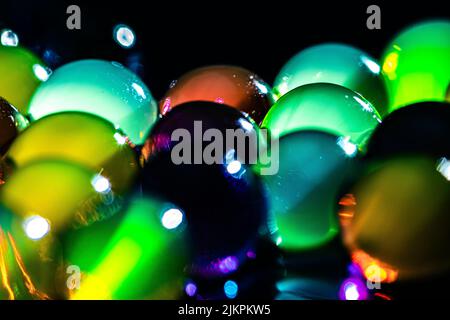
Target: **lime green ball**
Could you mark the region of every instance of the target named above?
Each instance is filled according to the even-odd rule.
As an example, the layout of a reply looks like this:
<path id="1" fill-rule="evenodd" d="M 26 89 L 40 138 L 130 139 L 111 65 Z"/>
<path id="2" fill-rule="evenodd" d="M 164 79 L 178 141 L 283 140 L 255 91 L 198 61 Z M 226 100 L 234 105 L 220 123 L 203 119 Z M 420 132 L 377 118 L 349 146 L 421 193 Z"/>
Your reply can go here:
<path id="1" fill-rule="evenodd" d="M 0 95 L 19 110 L 22 114 L 27 114 L 30 100 L 33 94 L 39 85 L 48 78 L 50 72 L 42 61 L 38 57 L 28 50 L 19 46 L 5 46 L 0 44 Z"/>
<path id="2" fill-rule="evenodd" d="M 300 86 L 313 83 L 333 83 L 350 89 L 358 93 L 370 101 L 380 114 L 384 115 L 387 109 L 387 94 L 382 73 L 381 68 L 377 60 L 361 50 L 348 45 L 336 43 L 327 43 L 310 47 L 300 52 L 290 59 L 283 67 L 277 76 L 274 85 L 274 90 L 279 97 Z"/>
<path id="3" fill-rule="evenodd" d="M 141 197 L 137 196 L 132 198 L 128 207 L 121 213 L 107 220 L 98 222 L 86 227 L 66 233 L 63 239 L 66 265 L 78 265 L 81 275 L 80 288 L 66 291 L 67 298 L 74 299 L 172 299 L 178 298 L 183 289 L 184 269 L 187 255 L 186 246 L 186 223 L 184 213 L 172 204 L 152 197 Z M 62 288 L 63 292 L 68 288 Z"/>
<path id="4" fill-rule="evenodd" d="M 380 116 L 373 106 L 363 97 L 351 90 L 335 84 L 319 83 L 321 84 L 310 84 L 302 86 L 292 90 L 278 100 L 271 108 L 262 123 L 262 127 L 269 129 L 273 137 L 280 137 L 292 132 L 300 130 L 317 130 L 326 132 L 340 136 L 348 137 L 349 141 L 361 147 L 363 147 L 374 128 L 381 122 Z"/>
<path id="5" fill-rule="evenodd" d="M 425 101 L 450 101 L 448 93 L 450 82 L 450 20 L 442 20 L 440 21 L 428 21 L 414 25 L 406 29 L 396 36 L 384 51 L 382 68 L 385 76 L 389 97 L 389 112 L 410 104 Z"/>
<path id="6" fill-rule="evenodd" d="M 80 60 L 65 65 L 57 69 L 46 82 L 38 88 L 30 104 L 29 113 L 34 120 L 49 114 L 65 111 L 80 111 L 94 114 L 108 120 L 118 128 L 122 129 L 134 144 L 142 144 L 149 130 L 157 119 L 157 105 L 148 88 L 139 77 L 118 63 L 99 60 Z"/>

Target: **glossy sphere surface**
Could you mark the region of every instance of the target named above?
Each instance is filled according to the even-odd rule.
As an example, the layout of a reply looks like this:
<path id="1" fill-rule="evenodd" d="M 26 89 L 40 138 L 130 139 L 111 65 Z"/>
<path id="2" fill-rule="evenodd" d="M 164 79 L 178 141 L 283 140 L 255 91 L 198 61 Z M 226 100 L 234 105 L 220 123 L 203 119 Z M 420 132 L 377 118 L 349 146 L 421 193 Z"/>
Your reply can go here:
<path id="1" fill-rule="evenodd" d="M 109 215 L 114 208 L 111 198 L 111 192 L 107 188 L 107 182 L 94 171 L 72 163 L 54 160 L 55 161 L 46 161 L 34 162 L 15 171 L 6 184 L 1 188 L 0 199 L 5 206 L 17 215 L 25 218 L 36 215 L 48 220 L 53 231 L 61 231 L 72 226 L 85 225 Z"/>
<path id="2" fill-rule="evenodd" d="M 280 248 L 288 250 L 297 250 L 306 249 L 324 244 L 335 236 L 339 230 L 336 208 L 340 193 L 342 188 L 352 172 L 354 164 L 352 157 L 356 156 L 356 147 L 350 155 L 343 139 L 326 133 L 313 131 L 302 131 L 289 134 L 280 139 L 279 154 L 279 169 L 278 174 L 263 176 L 268 189 L 269 205 L 269 212 L 274 221 L 277 232 L 275 238 Z"/>
<path id="3" fill-rule="evenodd" d="M 269 128 L 273 136 L 282 136 L 294 131 L 303 130 L 316 130 L 323 131 L 341 136 L 349 136 L 351 141 L 360 146 L 364 145 L 371 132 L 381 121 L 379 115 L 369 102 L 358 94 L 344 87 L 333 84 L 309 84 L 292 90 L 277 101 L 266 116 L 261 127 Z"/>
<path id="4" fill-rule="evenodd" d="M 197 147 L 204 151 L 210 142 L 199 143 L 194 121 L 202 121 L 202 128 L 200 134 L 211 128 L 217 129 L 225 137 L 225 129 L 239 129 L 253 131 L 257 130 L 257 126 L 249 120 L 240 112 L 230 107 L 222 105 L 214 105 L 208 102 L 195 102 L 181 105 L 170 112 L 155 125 L 144 147 L 143 153 L 146 160 L 142 175 L 144 192 L 153 192 L 167 199 L 180 207 L 185 213 L 196 256 L 193 266 L 203 274 L 222 274 L 222 270 L 211 265 L 211 261 L 230 257 L 240 263 L 245 257 L 246 250 L 251 248 L 266 217 L 266 207 L 260 180 L 242 160 L 238 170 L 230 170 L 225 159 L 221 159 L 222 163 L 208 164 L 202 161 L 198 165 L 191 161 L 175 165 L 172 158 L 172 151 L 179 143 L 171 140 L 172 132 L 181 128 L 187 131 L 192 138 L 186 143 L 194 159 Z M 224 158 L 234 148 L 232 143 L 230 148 L 226 147 L 222 154 Z"/>
<path id="5" fill-rule="evenodd" d="M 403 279 L 430 276 L 450 269 L 450 258 L 443 252 L 448 252 L 450 241 L 448 230 L 450 226 L 450 176 L 448 163 L 436 163 L 436 159 L 416 157 L 390 159 L 374 165 L 367 174 L 362 177 L 355 187 L 353 193 L 356 199 L 356 204 L 353 222 L 350 229 L 350 243 L 363 250 L 373 257 L 398 269 L 399 277 Z"/>
<path id="6" fill-rule="evenodd" d="M 137 158 L 133 151 L 127 143 L 126 137 L 121 133 L 109 122 L 92 114 L 77 112 L 64 112 L 47 116 L 36 121 L 14 141 L 8 153 L 8 159 L 17 167 L 21 167 L 33 161 L 44 159 L 63 159 L 79 163 L 99 172 L 111 181 L 113 190 L 117 192 L 123 192 L 130 188 L 136 175 L 138 168 Z"/>
<path id="7" fill-rule="evenodd" d="M 28 126 L 28 120 L 15 108 L 7 102 L 7 101 L 0 97 L 0 155 L 4 155 L 8 149 L 10 145 L 19 134 L 23 130 Z"/>
<path id="8" fill-rule="evenodd" d="M 156 120 L 157 114 L 157 105 L 149 90 L 139 77 L 118 63 L 99 60 L 80 60 L 65 65 L 57 69 L 45 83 L 39 87 L 31 102 L 29 112 L 33 119 L 38 119 L 46 115 L 64 111 L 80 111 L 94 114 L 104 118 L 123 130 L 133 143 L 141 144 L 149 130 Z"/>
<path id="9" fill-rule="evenodd" d="M 18 109 L 21 113 L 26 114 L 28 109 L 30 100 L 33 94 L 40 83 L 48 77 L 48 72 L 46 67 L 40 59 L 31 52 L 24 48 L 11 46 L 4 46 L 0 44 L 0 73 L 2 76 L 0 80 L 0 96 L 7 100 Z"/>
<path id="10" fill-rule="evenodd" d="M 450 82 L 450 52 L 450 20 L 438 20 L 436 21 L 428 21 L 414 25 L 404 30 L 392 40 L 385 50 L 383 57 L 383 68 L 389 95 L 389 112 L 409 104 L 425 101 L 441 101 L 448 100 L 447 92 Z"/>
<path id="11" fill-rule="evenodd" d="M 274 91 L 276 95 L 280 97 L 295 88 L 306 84 L 317 83 L 331 83 L 343 86 L 358 93 L 367 99 L 377 110 L 381 115 L 385 116 L 387 105 L 387 94 L 380 65 L 377 61 L 366 53 L 358 49 L 348 45 L 336 43 L 327 43 L 310 47 L 300 52 L 289 60 L 283 67 L 277 76 L 274 83 Z"/>
<path id="12" fill-rule="evenodd" d="M 378 159 L 385 158 L 396 155 L 425 155 L 432 156 L 437 158 L 444 157 L 450 158 L 450 144 L 445 141 L 450 135 L 450 103 L 428 102 L 423 102 L 415 104 L 396 110 L 390 114 L 383 121 L 375 130 L 369 141 L 367 149 L 367 158 Z"/>
<path id="13" fill-rule="evenodd" d="M 56 271 L 62 258 L 60 245 L 56 236 L 49 230 L 42 232 L 42 223 L 36 223 L 36 216 L 31 219 L 26 219 L 13 213 L 4 207 L 0 205 L 0 276 L 2 280 L 2 286 L 0 286 L 0 300 L 21 300 L 58 298 L 55 288 L 56 288 L 58 279 L 55 277 Z"/>
<path id="14" fill-rule="evenodd" d="M 160 110 L 161 114 L 165 114 L 173 108 L 185 102 L 200 101 L 206 101 L 219 103 L 228 105 L 246 113 L 258 123 L 260 123 L 273 103 L 273 99 L 271 89 L 265 82 L 252 72 L 242 68 L 233 66 L 210 66 L 193 70 L 187 73 L 178 79 L 168 91 L 160 103 Z"/>
<path id="15" fill-rule="evenodd" d="M 69 232 L 64 237 L 65 264 L 79 266 L 82 276 L 79 290 L 74 288 L 66 293 L 70 299 L 176 299 L 182 291 L 183 269 L 187 262 L 188 248 L 185 236 L 185 223 L 183 213 L 171 204 L 151 197 L 133 197 L 126 209 L 110 219 L 98 222 L 90 226 Z M 63 287 L 63 292 L 68 289 Z"/>

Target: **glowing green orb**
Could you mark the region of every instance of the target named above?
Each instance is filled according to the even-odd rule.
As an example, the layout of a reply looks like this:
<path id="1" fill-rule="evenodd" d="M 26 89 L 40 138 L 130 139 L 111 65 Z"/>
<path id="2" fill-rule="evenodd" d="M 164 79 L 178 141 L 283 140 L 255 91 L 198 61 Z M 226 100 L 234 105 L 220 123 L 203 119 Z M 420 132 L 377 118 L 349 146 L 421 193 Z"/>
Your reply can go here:
<path id="1" fill-rule="evenodd" d="M 40 59 L 31 52 L 24 48 L 17 46 L 4 46 L 0 44 L 0 95 L 18 109 L 22 113 L 26 115 L 30 100 L 33 94 L 40 83 L 48 78 L 50 72 Z"/>
<path id="2" fill-rule="evenodd" d="M 68 297 L 74 299 L 176 299 L 182 290 L 183 271 L 186 261 L 185 217 L 183 212 L 170 204 L 150 197 L 136 197 L 131 200 L 129 207 L 124 212 L 109 219 L 66 234 L 64 240 L 65 262 L 70 265 L 77 265 L 83 275 L 81 281 L 79 289 L 68 290 Z"/>
<path id="3" fill-rule="evenodd" d="M 140 144 L 144 142 L 147 133 L 156 120 L 157 116 L 157 105 L 149 90 L 139 77 L 118 63 L 99 60 L 81 60 L 64 65 L 57 69 L 47 81 L 39 87 L 30 104 L 29 112 L 33 119 L 38 119 L 46 115 L 63 111 L 80 111 L 95 114 L 106 119 L 125 132 L 133 143 Z"/>
<path id="4" fill-rule="evenodd" d="M 386 48 L 383 57 L 383 71 L 386 76 L 386 83 L 389 95 L 389 112 L 406 105 L 423 101 L 450 101 L 448 93 L 450 82 L 450 20 L 443 20 L 441 21 L 430 21 L 414 25 L 406 29 L 397 36 Z"/>
<path id="5" fill-rule="evenodd" d="M 300 131 L 285 136 L 280 139 L 279 150 L 279 170 L 277 174 L 262 176 L 267 187 L 268 193 L 269 212 L 273 222 L 270 226 L 274 234 L 274 239 L 280 248 L 292 251 L 306 249 L 324 244 L 333 238 L 339 232 L 339 227 L 336 209 L 342 186 L 349 177 L 354 169 L 354 162 L 353 158 L 357 152 L 356 146 L 345 140 L 345 138 L 317 131 Z"/>
<path id="6" fill-rule="evenodd" d="M 305 85 L 292 90 L 277 101 L 271 108 L 263 121 L 262 126 L 269 129 L 274 137 L 282 136 L 295 131 L 302 130 L 316 130 L 328 132 L 340 136 L 348 137 L 351 141 L 359 146 L 363 146 L 373 130 L 381 121 L 378 113 L 368 101 L 358 94 L 351 90 L 338 85 L 322 83 Z"/>
<path id="7" fill-rule="evenodd" d="M 360 94 L 373 104 L 379 113 L 384 115 L 387 107 L 387 94 L 380 65 L 377 61 L 366 53 L 356 48 L 343 44 L 328 43 L 311 47 L 302 51 L 290 59 L 283 67 L 277 76 L 274 85 L 274 90 L 278 96 L 282 96 L 291 90 L 303 85 L 314 83 L 333 83 L 350 89 Z"/>

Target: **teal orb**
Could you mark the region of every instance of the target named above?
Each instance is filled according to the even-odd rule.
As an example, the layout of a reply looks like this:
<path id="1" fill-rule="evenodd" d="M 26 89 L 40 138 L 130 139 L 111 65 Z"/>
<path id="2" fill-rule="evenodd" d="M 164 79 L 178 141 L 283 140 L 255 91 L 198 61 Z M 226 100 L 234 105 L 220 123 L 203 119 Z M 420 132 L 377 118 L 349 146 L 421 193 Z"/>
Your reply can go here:
<path id="1" fill-rule="evenodd" d="M 357 145 L 360 149 L 364 148 L 367 141 L 375 127 L 381 122 L 381 118 L 370 102 L 355 92 L 339 85 L 323 83 L 305 85 L 292 90 L 278 100 L 271 108 L 262 123 L 262 127 L 269 129 L 273 137 L 280 137 L 295 131 L 302 130 L 317 130 L 326 132 L 340 136 L 348 137 L 349 141 Z"/>
<path id="2" fill-rule="evenodd" d="M 377 110 L 382 115 L 386 115 L 388 104 L 387 92 L 384 82 L 384 77 L 379 62 L 368 54 L 361 50 L 348 45 L 336 43 L 327 43 L 310 47 L 300 52 L 290 59 L 282 68 L 276 78 L 274 85 L 274 90 L 277 96 L 281 96 L 295 88 L 306 84 L 317 83 L 330 83 L 337 84 L 357 92 L 369 101 Z"/>
<path id="3" fill-rule="evenodd" d="M 80 111 L 94 114 L 108 120 L 118 128 L 123 130 L 133 143 L 138 144 L 143 143 L 149 130 L 157 119 L 157 104 L 148 88 L 138 76 L 117 62 L 111 62 L 100 60 L 80 60 L 65 65 L 55 70 L 48 80 L 39 86 L 30 103 L 29 113 L 34 121 L 47 115 L 64 111 Z"/>

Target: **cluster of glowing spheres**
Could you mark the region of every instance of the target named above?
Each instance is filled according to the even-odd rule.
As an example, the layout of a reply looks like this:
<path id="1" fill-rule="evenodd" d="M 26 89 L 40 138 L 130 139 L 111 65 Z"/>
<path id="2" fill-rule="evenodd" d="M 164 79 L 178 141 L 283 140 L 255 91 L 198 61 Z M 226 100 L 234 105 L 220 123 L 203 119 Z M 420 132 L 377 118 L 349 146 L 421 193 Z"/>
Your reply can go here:
<path id="1" fill-rule="evenodd" d="M 78 164 L 61 160 L 44 160 L 30 163 L 16 170 L 2 187 L 0 191 L 0 202 L 17 215 L 26 219 L 35 216 L 39 216 L 49 221 L 51 230 L 59 232 L 75 226 L 86 225 L 112 215 L 116 209 L 114 194 L 106 191 L 103 187 L 99 188 L 99 184 L 104 185 L 102 179 L 98 180 L 98 173 Z"/>
<path id="2" fill-rule="evenodd" d="M 2 76 L 0 80 L 0 95 L 15 107 L 23 114 L 27 114 L 29 106 L 30 100 L 35 91 L 40 84 L 48 79 L 50 71 L 38 57 L 28 50 L 19 46 L 8 45 L 8 41 L 6 45 L 0 45 L 0 73 Z"/>
<path id="3" fill-rule="evenodd" d="M 450 259 L 441 253 L 449 250 L 450 238 L 448 231 L 450 220 L 448 213 L 450 206 L 450 186 L 446 171 L 441 172 L 442 166 L 432 158 L 416 156 L 396 157 L 378 163 L 372 164 L 373 168 L 358 181 L 352 190 L 356 200 L 354 216 L 347 240 L 351 247 L 361 249 L 372 257 L 395 268 L 403 279 L 435 275 L 450 270 Z"/>
<path id="4" fill-rule="evenodd" d="M 50 114 L 66 111 L 77 111 L 95 114 L 113 123 L 116 128 L 120 128 L 134 144 L 142 144 L 148 132 L 153 125 L 157 118 L 157 105 L 148 88 L 140 78 L 119 63 L 100 60 L 79 60 L 65 65 L 55 70 L 49 79 L 38 88 L 30 103 L 29 114 L 35 120 Z"/>
<path id="5" fill-rule="evenodd" d="M 210 66 L 193 70 L 187 73 L 172 83 L 170 88 L 160 103 L 160 111 L 163 115 L 175 107 L 186 102 L 201 101 L 207 101 L 230 106 L 244 112 L 257 122 L 260 123 L 273 103 L 272 89 L 264 81 L 255 74 L 243 68 L 232 66 Z"/>
<path id="6" fill-rule="evenodd" d="M 174 299 L 180 296 L 183 290 L 183 269 L 187 261 L 189 249 L 187 244 L 182 211 L 171 204 L 152 197 L 141 197 L 135 196 L 131 200 L 129 205 L 120 213 L 109 219 L 66 233 L 63 238 L 64 256 L 66 265 L 77 265 L 82 275 L 78 288 L 61 288 L 64 295 L 71 299 Z M 177 223 L 167 225 L 167 218 L 175 219 Z"/>
<path id="7" fill-rule="evenodd" d="M 11 144 L 17 137 L 28 125 L 28 120 L 15 108 L 7 102 L 7 101 L 0 97 L 0 155 L 3 156 L 9 148 Z"/>
<path id="8" fill-rule="evenodd" d="M 300 130 L 316 130 L 323 131 L 340 136 L 349 137 L 349 141 L 355 144 L 362 148 L 372 132 L 381 121 L 379 114 L 371 104 L 363 97 L 351 90 L 335 84 L 318 83 L 314 84 L 305 85 L 292 90 L 280 98 L 272 107 L 264 119 L 262 127 L 269 129 L 273 136 L 282 136 Z"/>
<path id="9" fill-rule="evenodd" d="M 382 69 L 386 76 L 385 78 L 389 96 L 389 112 L 409 104 L 425 101 L 450 101 L 448 97 L 450 81 L 450 20 L 436 20 L 419 23 L 407 28 L 394 38 L 384 51 L 382 62 L 383 60 Z"/>
<path id="10" fill-rule="evenodd" d="M 93 114 L 78 112 L 63 112 L 46 116 L 34 122 L 12 143 L 6 159 L 17 169 L 36 160 L 55 159 L 61 159 L 78 163 L 98 172 L 109 179 L 115 192 L 122 193 L 128 190 L 132 185 L 138 170 L 137 156 L 127 142 L 127 138 L 109 122 Z"/>
<path id="11" fill-rule="evenodd" d="M 274 83 L 274 93 L 279 97 L 296 88 L 303 85 L 315 83 L 331 83 L 343 86 L 358 93 L 368 100 L 383 117 L 387 111 L 387 94 L 380 65 L 375 59 L 366 53 L 358 49 L 348 45 L 336 43 L 328 43 L 314 46 L 305 49 L 290 59 L 283 67 L 277 76 Z"/>
<path id="12" fill-rule="evenodd" d="M 321 245 L 332 239 L 338 234 L 339 228 L 338 219 L 336 213 L 336 204 L 340 196 L 340 190 L 355 170 L 354 153 L 348 154 L 348 148 L 343 147 L 339 137 L 326 133 L 315 131 L 299 131 L 282 137 L 279 142 L 279 171 L 274 175 L 263 176 L 268 190 L 269 206 L 269 212 L 273 221 L 272 229 L 279 247 L 291 251 L 307 249 Z"/>

